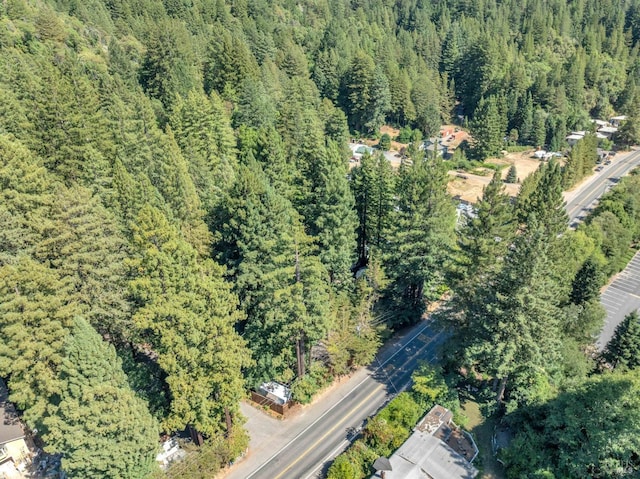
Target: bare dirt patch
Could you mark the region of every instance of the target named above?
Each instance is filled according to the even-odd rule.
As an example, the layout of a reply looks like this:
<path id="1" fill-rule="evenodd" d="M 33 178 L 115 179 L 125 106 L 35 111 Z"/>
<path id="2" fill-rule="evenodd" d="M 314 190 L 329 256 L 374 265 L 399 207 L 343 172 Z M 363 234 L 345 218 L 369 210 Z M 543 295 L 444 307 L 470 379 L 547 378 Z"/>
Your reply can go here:
<path id="1" fill-rule="evenodd" d="M 462 201 L 474 203 L 478 201 L 482 196 L 483 189 L 490 181 L 493 175 L 493 171 L 488 169 L 484 170 L 480 169 L 483 175 L 454 171 L 450 171 L 451 180 L 448 186 L 448 190 L 450 194 L 461 199 Z M 485 161 L 489 163 L 502 166 L 501 177 L 506 178 L 510 166 L 515 164 L 518 180 L 522 181 L 531 174 L 537 170 L 542 162 L 532 156 L 533 150 L 521 153 L 510 153 L 501 158 L 495 158 Z M 516 196 L 520 188 L 520 184 L 505 184 L 505 191 L 511 196 Z"/>
<path id="2" fill-rule="evenodd" d="M 448 185 L 448 190 L 451 195 L 466 202 L 475 203 L 482 197 L 483 189 L 490 181 L 493 175 L 493 170 L 488 168 L 477 168 L 473 173 L 453 171 L 449 172 L 451 179 Z M 541 161 L 533 157 L 534 149 L 519 153 L 508 153 L 504 157 L 489 159 L 485 162 L 501 166 L 501 178 L 506 178 L 510 166 L 515 164 L 519 184 L 505 184 L 505 191 L 511 196 L 516 196 L 520 188 L 520 183 L 527 177 L 539 168 Z M 441 143 L 447 147 L 450 155 L 462 142 L 471 140 L 468 132 L 455 125 L 443 125 L 440 129 Z M 401 152 L 407 145 L 392 140 L 390 150 L 383 153 L 394 168 L 398 168 L 401 161 Z M 400 133 L 399 129 L 384 124 L 380 129 L 381 134 L 389 134 L 393 139 Z M 363 143 L 369 146 L 376 146 L 379 141 L 375 139 L 362 139 Z M 358 162 L 351 162 L 350 167 L 357 166 Z"/>
<path id="3" fill-rule="evenodd" d="M 399 129 L 391 127 L 392 126 L 387 125 L 383 125 L 380 129 L 380 131 L 381 135 L 387 133 L 385 134 L 389 134 L 393 139 L 399 135 L 400 131 Z"/>
<path id="4" fill-rule="evenodd" d="M 542 162 L 533 156 L 533 150 L 519 153 L 509 153 L 501 158 L 496 158 L 487 160 L 488 163 L 499 165 L 504 165 L 502 172 L 502 176 L 503 180 L 507 176 L 508 170 L 511 165 L 515 165 L 519 180 L 522 181 L 531 174 L 537 170 Z"/>

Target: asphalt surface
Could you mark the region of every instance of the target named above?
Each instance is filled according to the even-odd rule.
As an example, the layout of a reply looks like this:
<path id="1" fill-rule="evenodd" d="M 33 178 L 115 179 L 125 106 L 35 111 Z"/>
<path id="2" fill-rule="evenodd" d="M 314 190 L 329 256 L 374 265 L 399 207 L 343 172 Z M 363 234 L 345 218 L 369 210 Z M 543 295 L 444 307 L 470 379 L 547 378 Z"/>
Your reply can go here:
<path id="1" fill-rule="evenodd" d="M 432 321 L 427 319 L 411 329 L 404 337 L 385 347 L 357 381 L 351 381 L 339 396 L 329 400 L 336 401 L 293 437 L 287 436 L 286 432 L 274 430 L 268 419 L 253 418 L 257 427 L 271 428 L 271 457 L 252 461 L 256 466 L 233 468 L 225 477 L 229 479 L 241 478 L 252 479 L 266 478 L 275 479 L 300 479 L 324 477 L 331 462 L 357 435 L 368 418 L 372 416 L 391 399 L 410 385 L 412 373 L 421 361 L 431 362 L 437 357 L 439 346 L 444 342 L 444 335 L 436 330 Z M 251 430 L 251 417 L 247 426 Z"/>
<path id="2" fill-rule="evenodd" d="M 249 417 L 247 427 L 253 436 L 249 456 L 231 468 L 225 475 L 225 479 L 312 479 L 324 477 L 331 462 L 356 437 L 368 418 L 372 416 L 391 399 L 410 385 L 412 373 L 421 361 L 434 361 L 445 338 L 444 334 L 435 330 L 434 324 L 427 319 L 410 330 L 402 337 L 385 346 L 370 367 L 357 373 L 349 380 L 298 416 L 280 422 L 244 404 L 242 409 Z M 598 199 L 636 165 L 640 164 L 640 151 L 616 157 L 610 165 L 604 165 L 601 171 L 587 180 L 574 191 L 565 195 L 570 224 L 573 228 L 592 210 Z M 599 346 L 607 342 L 616 326 L 628 312 L 640 306 L 640 252 L 602 294 L 602 303 L 607 311 L 607 320 L 598 342 Z"/>
<path id="3" fill-rule="evenodd" d="M 601 294 L 601 303 L 607 313 L 605 323 L 596 343 L 597 348 L 602 350 L 613 336 L 616 327 L 624 318 L 629 313 L 640 308 L 640 251 L 632 259 L 624 270 L 616 276 L 613 280 Z"/>
<path id="4" fill-rule="evenodd" d="M 629 313 L 640 308 L 640 254 L 638 252 L 623 271 L 617 275 L 601 293 L 601 303 L 607 313 L 603 327 L 596 341 L 596 345 L 599 350 L 603 349 L 612 337 L 617 326 L 624 318 Z M 610 165 L 603 165 L 603 169 L 584 183 L 575 194 L 569 193 L 565 195 L 567 202 L 566 208 L 570 219 L 570 226 L 575 228 L 597 204 L 598 199 L 632 169 L 640 164 L 640 150 L 622 155 L 618 154 Z"/>
<path id="5" fill-rule="evenodd" d="M 626 154 L 618 154 L 609 165 L 602 165 L 603 169 L 587 180 L 580 187 L 576 193 L 569 192 L 565 195 L 566 201 L 566 209 L 570 219 L 570 227 L 575 228 L 579 222 L 583 220 L 593 208 L 600 197 L 613 186 L 619 182 L 619 179 L 640 163 L 640 151 L 636 151 Z"/>

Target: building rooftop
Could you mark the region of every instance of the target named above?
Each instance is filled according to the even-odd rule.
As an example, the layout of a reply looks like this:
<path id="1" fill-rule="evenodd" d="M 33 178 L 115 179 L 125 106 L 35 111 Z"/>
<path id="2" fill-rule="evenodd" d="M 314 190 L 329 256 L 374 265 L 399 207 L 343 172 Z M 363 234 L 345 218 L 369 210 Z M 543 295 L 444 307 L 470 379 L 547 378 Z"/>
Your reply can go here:
<path id="1" fill-rule="evenodd" d="M 261 384 L 258 392 L 264 396 L 272 400 L 278 404 L 283 405 L 289 401 L 291 397 L 291 390 L 286 386 L 274 381 L 266 382 Z"/>
<path id="2" fill-rule="evenodd" d="M 447 409 L 439 405 L 435 405 L 423 418 L 418 424 L 415 429 L 419 431 L 428 433 L 429 434 L 434 434 L 443 424 L 447 424 L 453 419 L 453 414 Z"/>
<path id="3" fill-rule="evenodd" d="M 418 424 L 413 433 L 397 451 L 389 458 L 392 470 L 386 471 L 385 479 L 473 479 L 477 476 L 478 471 L 463 454 L 459 453 L 454 447 L 459 440 L 451 440 L 452 430 L 449 426 L 456 427 L 451 421 L 453 416 L 450 410 L 436 404 Z M 373 478 L 381 477 L 379 471 Z"/>
<path id="4" fill-rule="evenodd" d="M 23 438 L 25 436 L 18 416 L 14 406 L 8 400 L 8 391 L 4 382 L 0 378 L 0 446 L 7 443 Z"/>

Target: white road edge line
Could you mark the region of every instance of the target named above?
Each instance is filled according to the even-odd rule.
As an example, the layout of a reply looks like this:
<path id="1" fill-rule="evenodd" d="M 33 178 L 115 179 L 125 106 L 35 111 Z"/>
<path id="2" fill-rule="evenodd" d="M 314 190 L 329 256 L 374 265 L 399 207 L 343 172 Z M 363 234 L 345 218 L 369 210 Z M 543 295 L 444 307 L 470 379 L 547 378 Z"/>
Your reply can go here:
<path id="1" fill-rule="evenodd" d="M 312 479 L 316 477 L 316 473 L 320 470 L 325 463 L 335 457 L 336 452 L 342 449 L 347 445 L 352 442 L 348 440 L 344 440 L 340 445 L 333 450 L 326 456 L 322 459 L 320 465 L 313 470 L 311 472 L 305 479 Z M 400 387 L 400 391 L 404 391 L 412 381 L 410 380 Z M 426 360 L 431 363 L 437 356 L 433 355 Z"/>
<path id="2" fill-rule="evenodd" d="M 331 459 L 336 453 L 342 449 L 347 445 L 350 444 L 350 440 L 344 440 L 343 442 L 326 456 L 322 459 L 320 465 L 313 470 L 305 479 L 311 479 L 318 476 L 316 474 L 322 467 L 325 463 Z"/>
<path id="3" fill-rule="evenodd" d="M 380 365 L 373 373 L 368 374 L 364 379 L 348 392 L 338 401 L 320 416 L 285 445 L 265 461 L 262 465 L 247 476 L 246 479 L 249 479 L 254 476 L 261 470 L 274 458 L 293 443 L 334 409 L 354 391 L 360 387 L 365 382 L 372 377 L 371 374 L 375 373 L 396 356 L 399 352 L 405 348 L 426 330 L 431 324 L 431 320 L 427 320 L 425 325 L 414 335 L 407 341 L 391 356 L 382 363 Z"/>

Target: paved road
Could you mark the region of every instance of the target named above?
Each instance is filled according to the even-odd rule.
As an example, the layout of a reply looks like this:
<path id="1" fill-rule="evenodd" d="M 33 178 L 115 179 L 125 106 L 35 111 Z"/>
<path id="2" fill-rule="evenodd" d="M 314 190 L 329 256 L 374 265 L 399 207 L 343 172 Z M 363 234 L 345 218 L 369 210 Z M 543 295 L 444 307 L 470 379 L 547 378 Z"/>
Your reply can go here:
<path id="1" fill-rule="evenodd" d="M 308 408 L 297 417 L 281 421 L 270 418 L 250 407 L 243 407 L 249 417 L 248 428 L 253 433 L 249 456 L 237 464 L 225 475 L 225 479 L 308 479 L 322 477 L 330 463 L 350 442 L 352 431 L 361 428 L 365 420 L 376 412 L 390 399 L 409 385 L 411 374 L 420 360 L 433 361 L 444 338 L 443 334 L 433 329 L 434 325 L 428 320 L 414 327 L 407 335 L 394 341 L 381 350 L 375 362 L 366 370 L 362 370 L 323 399 L 323 403 Z M 640 161 L 640 151 L 621 155 L 573 192 L 566 194 L 567 209 L 573 227 L 588 213 L 597 199 Z M 603 331 L 603 337 L 612 332 L 616 325 L 640 298 L 640 273 L 640 254 L 634 258 L 634 265 L 620 275 L 602 296 L 603 304 L 612 318 Z"/>
<path id="2" fill-rule="evenodd" d="M 607 314 L 604 325 L 596 342 L 598 349 L 602 350 L 611 338 L 617 326 L 624 318 L 630 312 L 640 308 L 640 253 L 637 253 L 625 269 L 614 278 L 601 294 L 601 303 Z M 565 195 L 567 202 L 566 208 L 570 218 L 570 227 L 576 227 L 583 218 L 593 209 L 598 199 L 632 169 L 640 164 L 640 151 L 636 151 L 623 155 L 619 154 L 611 164 L 604 166 L 603 170 L 589 179 L 574 193 L 570 192 Z"/>
<path id="3" fill-rule="evenodd" d="M 640 308 L 640 253 L 637 253 L 625 269 L 614 278 L 601 294 L 601 303 L 607 314 L 604 325 L 596 342 L 598 349 L 602 350 L 611 338 L 617 326 L 624 318 L 630 312 Z M 567 194 L 567 211 L 569 215 L 571 227 L 575 227 L 591 210 L 595 206 L 597 199 L 617 183 L 619 179 L 640 163 L 640 150 L 618 157 L 610 165 L 604 166 L 603 170 L 585 182 L 577 192 Z"/>
<path id="4" fill-rule="evenodd" d="M 248 459 L 238 464 L 226 475 L 226 479 L 257 479 L 261 478 L 280 479 L 301 479 L 322 477 L 329 465 L 336 455 L 346 448 L 353 436 L 353 431 L 361 428 L 365 420 L 376 412 L 395 395 L 409 386 L 412 373 L 420 361 L 433 361 L 445 336 L 436 330 L 431 320 L 425 320 L 409 331 L 407 335 L 382 350 L 369 368 L 362 373 L 360 380 L 350 382 L 349 387 L 331 400 L 336 401 L 320 415 L 292 437 L 281 431 L 274 433 L 273 428 L 279 426 L 263 418 L 253 418 L 265 428 L 272 428 L 270 445 L 272 453 L 270 457 Z M 286 437 L 282 444 L 275 442 Z M 264 431 L 267 438 L 270 431 Z M 281 423 L 288 423 L 289 418 Z"/>
<path id="5" fill-rule="evenodd" d="M 640 163 L 640 151 L 635 151 L 625 154 L 618 154 L 614 159 L 610 165 L 603 165 L 602 171 L 598 172 L 592 177 L 585 181 L 576 192 L 568 192 L 565 196 L 567 204 L 566 207 L 570 220 L 570 226 L 575 227 L 589 212 L 594 207 L 597 200 L 601 196 L 620 180 L 619 179 Z"/>

